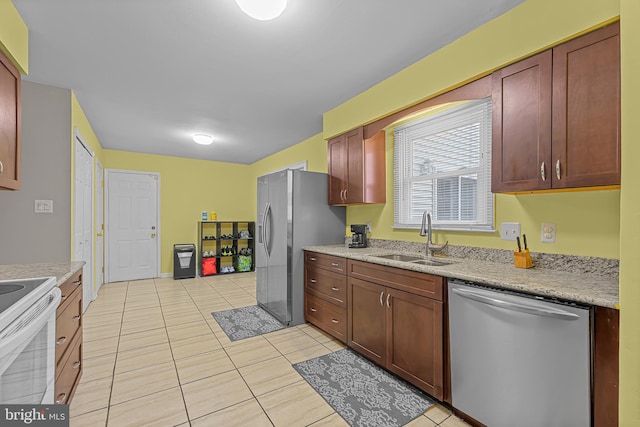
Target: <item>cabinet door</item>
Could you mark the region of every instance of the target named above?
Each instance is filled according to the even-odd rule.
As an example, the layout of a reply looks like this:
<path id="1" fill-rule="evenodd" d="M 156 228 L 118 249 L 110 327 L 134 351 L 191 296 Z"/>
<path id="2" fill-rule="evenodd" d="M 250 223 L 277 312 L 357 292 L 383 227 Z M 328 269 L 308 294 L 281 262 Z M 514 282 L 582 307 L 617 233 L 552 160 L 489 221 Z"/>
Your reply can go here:
<path id="1" fill-rule="evenodd" d="M 552 176 L 554 188 L 609 185 L 620 185 L 620 49 L 619 22 L 556 47 L 553 51 L 553 137 L 552 148 L 554 169 Z"/>
<path id="2" fill-rule="evenodd" d="M 551 51 L 546 51 L 497 71 L 492 75 L 492 193 L 547 189 L 551 187 L 551 128 L 552 56 Z"/>
<path id="3" fill-rule="evenodd" d="M 348 278 L 348 285 L 348 339 L 348 345 L 355 350 L 371 360 L 383 366 L 386 358 L 385 319 L 385 311 L 384 300 L 386 296 L 385 287 L 357 279 Z"/>
<path id="4" fill-rule="evenodd" d="M 345 196 L 346 203 L 364 203 L 364 181 L 363 142 L 363 128 L 361 127 L 345 134 L 345 141 L 347 153 L 347 176 Z"/>
<path id="5" fill-rule="evenodd" d="M 328 200 L 330 205 L 339 205 L 345 203 L 344 190 L 346 189 L 347 173 L 347 155 L 345 135 L 341 135 L 328 141 Z"/>
<path id="6" fill-rule="evenodd" d="M 19 173 L 20 169 L 20 102 L 21 98 L 20 91 L 20 75 L 17 70 L 9 60 L 0 51 L 0 115 L 2 118 L 0 121 L 0 188 L 11 189 L 20 189 Z"/>
<path id="7" fill-rule="evenodd" d="M 427 298 L 387 288 L 389 298 L 384 300 L 387 307 L 387 355 L 386 368 L 440 400 L 443 398 L 443 303 Z"/>

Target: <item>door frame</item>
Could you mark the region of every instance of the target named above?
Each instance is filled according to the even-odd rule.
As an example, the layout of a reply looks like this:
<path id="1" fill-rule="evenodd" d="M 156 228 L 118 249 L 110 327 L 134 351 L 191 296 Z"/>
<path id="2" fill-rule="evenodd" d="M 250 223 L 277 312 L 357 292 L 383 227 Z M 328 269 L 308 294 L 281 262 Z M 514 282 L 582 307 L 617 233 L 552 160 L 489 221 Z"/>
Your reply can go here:
<path id="1" fill-rule="evenodd" d="M 73 165 L 73 171 L 74 177 L 73 182 L 74 186 L 73 197 L 73 211 L 74 215 L 73 228 L 73 240 L 72 238 L 73 250 L 71 256 L 73 260 L 77 260 L 76 258 L 77 244 L 75 234 L 76 223 L 77 219 L 75 215 L 76 211 L 76 203 L 77 201 L 76 194 L 78 190 L 75 184 L 76 181 L 77 167 L 76 149 L 78 142 L 84 150 L 85 149 L 91 158 L 91 189 L 90 193 L 91 213 L 90 217 L 91 219 L 91 258 L 88 262 L 91 272 L 88 278 L 83 273 L 83 302 L 88 296 L 91 300 L 85 305 L 84 301 L 82 309 L 84 311 L 91 301 L 96 300 L 95 281 L 95 195 L 94 193 L 95 189 L 94 185 L 95 181 L 95 154 L 86 142 L 77 128 L 74 128 Z M 85 279 L 88 279 L 90 287 L 85 287 Z M 90 295 L 85 295 L 85 290 L 92 290 Z"/>
<path id="2" fill-rule="evenodd" d="M 95 202 L 96 210 L 95 208 L 96 221 L 94 221 L 94 230 L 98 231 L 95 235 L 94 265 L 96 266 L 94 276 L 96 280 L 94 284 L 94 295 L 97 297 L 99 291 L 104 282 L 104 222 L 104 168 L 100 162 L 96 157 L 95 164 L 95 190 L 96 198 Z M 99 243 L 101 240 L 102 244 L 102 251 L 99 251 Z M 101 188 L 102 201 L 98 196 Z M 101 259 L 97 256 L 98 252 L 102 255 Z M 101 209 L 97 209 L 99 205 Z M 101 221 L 97 221 L 97 219 L 101 219 Z"/>
<path id="3" fill-rule="evenodd" d="M 103 197 L 104 197 L 104 222 L 105 226 L 104 235 L 104 248 L 110 248 L 110 238 L 109 227 L 110 223 L 109 216 L 109 179 L 112 174 L 120 173 L 144 175 L 150 175 L 154 176 L 157 182 L 156 189 L 156 214 L 157 218 L 156 235 L 156 268 L 155 277 L 161 277 L 161 229 L 160 204 L 160 186 L 161 184 L 159 172 L 154 172 L 105 168 L 104 171 L 104 177 L 105 185 Z M 110 250 L 105 250 L 105 273 L 104 277 L 105 283 L 110 283 L 109 271 L 110 261 Z"/>

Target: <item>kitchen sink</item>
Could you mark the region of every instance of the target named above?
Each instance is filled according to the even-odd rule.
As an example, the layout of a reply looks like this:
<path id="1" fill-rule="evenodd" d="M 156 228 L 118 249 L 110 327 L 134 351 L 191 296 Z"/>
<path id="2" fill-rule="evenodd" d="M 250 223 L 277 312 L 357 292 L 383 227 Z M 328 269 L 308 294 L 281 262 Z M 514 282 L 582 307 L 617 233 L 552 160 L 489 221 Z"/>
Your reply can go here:
<path id="1" fill-rule="evenodd" d="M 387 254 L 385 255 L 373 255 L 374 257 L 416 264 L 420 264 L 430 266 L 443 266 L 455 263 L 456 261 L 447 259 L 439 258 L 427 258 L 420 256 L 409 255 L 403 254 Z"/>
<path id="2" fill-rule="evenodd" d="M 423 258 L 424 257 L 401 254 L 389 254 L 385 255 L 374 255 L 374 257 L 392 260 L 397 261 L 408 262 L 412 262 L 425 259 Z"/>
<path id="3" fill-rule="evenodd" d="M 420 264 L 430 266 L 443 266 L 453 264 L 457 261 L 442 259 L 430 258 L 432 259 L 422 259 L 414 261 L 411 262 L 415 264 Z"/>

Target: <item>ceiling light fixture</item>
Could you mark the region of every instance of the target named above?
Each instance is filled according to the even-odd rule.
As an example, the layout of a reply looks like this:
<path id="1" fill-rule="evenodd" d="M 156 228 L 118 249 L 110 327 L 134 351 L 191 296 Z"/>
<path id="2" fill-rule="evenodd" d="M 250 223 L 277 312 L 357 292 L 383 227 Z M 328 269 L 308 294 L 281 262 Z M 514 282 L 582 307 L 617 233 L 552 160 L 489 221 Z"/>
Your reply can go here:
<path id="1" fill-rule="evenodd" d="M 211 135 L 203 134 L 194 134 L 193 137 L 193 141 L 197 143 L 198 144 L 205 145 L 209 145 L 213 142 L 213 138 Z"/>
<path id="2" fill-rule="evenodd" d="M 238 5 L 243 12 L 253 18 L 259 20 L 269 20 L 279 17 L 287 6 L 287 0 L 235 0 Z"/>

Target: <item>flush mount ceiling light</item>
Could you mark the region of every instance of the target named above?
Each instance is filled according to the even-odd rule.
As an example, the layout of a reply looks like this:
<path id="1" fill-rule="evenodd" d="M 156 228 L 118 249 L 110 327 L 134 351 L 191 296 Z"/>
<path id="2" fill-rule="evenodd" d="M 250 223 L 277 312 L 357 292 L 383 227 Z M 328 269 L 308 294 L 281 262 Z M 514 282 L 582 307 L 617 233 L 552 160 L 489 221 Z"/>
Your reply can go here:
<path id="1" fill-rule="evenodd" d="M 213 142 L 213 138 L 211 135 L 203 134 L 196 134 L 194 135 L 193 136 L 193 141 L 197 143 L 198 144 L 205 145 L 209 145 Z"/>
<path id="2" fill-rule="evenodd" d="M 287 4 L 287 0 L 235 0 L 242 11 L 251 17 L 258 20 L 270 20 L 276 18 L 281 15 Z"/>

